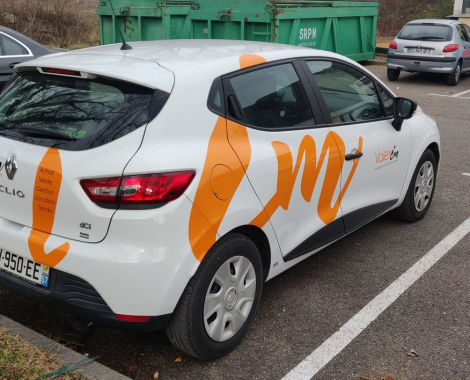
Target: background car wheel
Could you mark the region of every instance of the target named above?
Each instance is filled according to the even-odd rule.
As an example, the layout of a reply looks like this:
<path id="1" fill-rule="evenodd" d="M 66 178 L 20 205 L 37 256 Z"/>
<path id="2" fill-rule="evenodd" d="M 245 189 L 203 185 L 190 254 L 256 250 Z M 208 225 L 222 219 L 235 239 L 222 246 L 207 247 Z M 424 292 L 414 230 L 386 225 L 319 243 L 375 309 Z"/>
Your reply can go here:
<path id="1" fill-rule="evenodd" d="M 387 76 L 390 81 L 397 81 L 400 75 L 400 70 L 394 69 L 387 69 Z"/>
<path id="2" fill-rule="evenodd" d="M 423 218 L 430 206 L 434 192 L 436 180 L 436 160 L 432 151 L 428 149 L 423 154 L 420 159 L 413 175 L 402 205 L 391 211 L 391 214 L 398 219 L 410 222 L 415 222 Z"/>
<path id="3" fill-rule="evenodd" d="M 456 67 L 453 73 L 447 75 L 447 84 L 451 86 L 456 86 L 458 83 L 460 79 L 461 73 L 461 63 L 459 62 Z"/>
<path id="4" fill-rule="evenodd" d="M 220 239 L 211 249 L 201 263 L 196 273 L 189 282 L 180 300 L 166 329 L 166 333 L 173 344 L 182 351 L 190 355 L 204 359 L 215 359 L 228 353 L 239 344 L 247 332 L 256 313 L 261 295 L 263 283 L 263 268 L 260 254 L 254 243 L 244 235 L 238 234 L 230 234 Z"/>

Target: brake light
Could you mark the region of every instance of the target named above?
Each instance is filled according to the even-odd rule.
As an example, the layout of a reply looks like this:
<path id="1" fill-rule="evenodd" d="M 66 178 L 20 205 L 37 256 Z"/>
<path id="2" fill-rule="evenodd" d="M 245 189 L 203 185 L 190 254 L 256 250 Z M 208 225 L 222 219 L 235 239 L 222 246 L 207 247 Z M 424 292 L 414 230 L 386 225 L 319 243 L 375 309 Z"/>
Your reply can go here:
<path id="1" fill-rule="evenodd" d="M 457 44 L 448 44 L 450 45 L 446 45 L 443 50 L 444 53 L 454 52 L 458 50 L 459 49 L 459 45 Z"/>
<path id="2" fill-rule="evenodd" d="M 396 41 L 392 41 L 389 46 L 390 49 L 397 50 L 398 46 Z"/>
<path id="3" fill-rule="evenodd" d="M 64 69 L 48 68 L 41 68 L 42 72 L 46 73 L 55 74 L 72 76 L 76 76 L 81 77 L 81 73 L 78 71 Z"/>
<path id="4" fill-rule="evenodd" d="M 95 203 L 132 204 L 151 204 L 166 203 L 176 199 L 182 195 L 189 185 L 194 177 L 195 171 L 187 171 L 189 172 L 166 173 L 119 177 L 92 179 L 86 179 L 79 182 L 90 199 Z"/>

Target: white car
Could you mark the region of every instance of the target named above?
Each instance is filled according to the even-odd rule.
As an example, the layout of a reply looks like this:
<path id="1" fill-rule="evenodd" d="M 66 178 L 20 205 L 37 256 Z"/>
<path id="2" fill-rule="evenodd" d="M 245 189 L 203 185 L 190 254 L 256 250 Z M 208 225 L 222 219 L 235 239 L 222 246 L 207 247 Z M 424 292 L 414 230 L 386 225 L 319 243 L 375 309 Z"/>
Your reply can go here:
<path id="1" fill-rule="evenodd" d="M 246 334 L 259 305 L 263 283 L 389 210 L 396 216 L 410 222 L 420 220 L 429 209 L 433 195 L 440 156 L 439 132 L 435 122 L 421 111 L 413 101 L 396 97 L 381 81 L 355 62 L 334 53 L 285 45 L 239 41 L 205 40 L 175 40 L 131 43 L 133 50 L 121 50 L 117 44 L 45 56 L 16 66 L 18 77 L 0 97 L 0 284 L 55 307 L 80 315 L 101 325 L 144 331 L 165 327 L 171 341 L 184 352 L 204 359 L 218 358 L 233 349 Z"/>

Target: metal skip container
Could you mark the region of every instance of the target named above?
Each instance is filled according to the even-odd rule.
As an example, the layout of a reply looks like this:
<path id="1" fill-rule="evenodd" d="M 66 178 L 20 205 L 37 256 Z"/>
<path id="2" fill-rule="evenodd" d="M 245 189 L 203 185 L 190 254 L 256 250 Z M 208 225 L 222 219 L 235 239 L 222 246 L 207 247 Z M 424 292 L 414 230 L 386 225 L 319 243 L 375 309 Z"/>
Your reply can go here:
<path id="1" fill-rule="evenodd" d="M 271 42 L 302 46 L 336 52 L 357 61 L 367 60 L 375 58 L 376 30 L 379 2 L 337 1 L 268 1 L 255 0 L 233 1 L 203 0 L 196 2 L 182 1 L 116 0 L 112 1 L 116 17 L 113 14 L 109 0 L 101 0 L 97 11 L 100 18 L 101 38 L 102 44 L 120 43 L 119 28 L 123 33 L 126 41 L 142 41 L 168 39 L 226 39 Z"/>

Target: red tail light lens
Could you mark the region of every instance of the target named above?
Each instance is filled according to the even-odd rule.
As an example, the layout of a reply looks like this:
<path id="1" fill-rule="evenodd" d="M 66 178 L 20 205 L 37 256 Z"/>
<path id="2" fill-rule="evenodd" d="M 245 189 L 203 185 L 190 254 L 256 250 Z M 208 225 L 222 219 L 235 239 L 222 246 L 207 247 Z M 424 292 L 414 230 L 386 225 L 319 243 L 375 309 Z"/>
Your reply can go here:
<path id="1" fill-rule="evenodd" d="M 397 50 L 398 46 L 396 41 L 392 41 L 389 46 L 390 49 Z"/>
<path id="2" fill-rule="evenodd" d="M 115 203 L 116 201 L 121 178 L 117 177 L 112 178 L 108 178 L 94 179 L 82 180 L 80 183 L 82 187 L 85 191 L 91 200 L 96 203 Z"/>
<path id="3" fill-rule="evenodd" d="M 446 45 L 443 50 L 444 53 L 454 52 L 458 50 L 459 49 L 459 45 L 457 44 L 448 44 L 450 45 Z"/>
<path id="4" fill-rule="evenodd" d="M 150 320 L 150 316 L 134 316 L 118 314 L 115 314 L 116 318 L 121 321 L 128 322 L 146 322 Z"/>
<path id="5" fill-rule="evenodd" d="M 93 202 L 98 203 L 131 204 L 149 204 L 166 203 L 176 199 L 181 196 L 190 184 L 195 174 L 194 170 L 189 172 L 167 173 L 133 176 L 84 180 L 80 182 L 82 187 Z"/>

